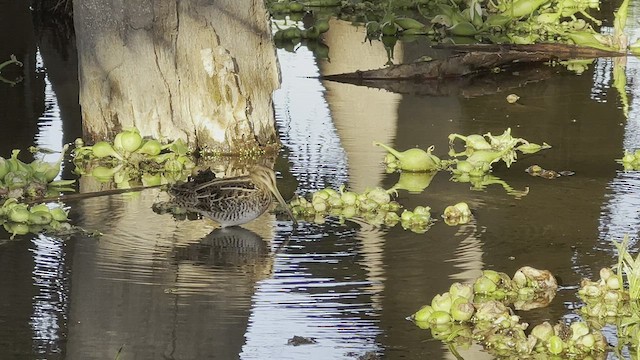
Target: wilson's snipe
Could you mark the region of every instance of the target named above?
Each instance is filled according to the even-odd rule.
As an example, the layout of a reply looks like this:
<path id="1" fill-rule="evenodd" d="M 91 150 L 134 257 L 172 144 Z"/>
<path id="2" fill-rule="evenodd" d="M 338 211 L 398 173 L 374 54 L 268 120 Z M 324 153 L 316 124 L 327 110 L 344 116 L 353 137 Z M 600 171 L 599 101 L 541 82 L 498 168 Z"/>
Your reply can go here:
<path id="1" fill-rule="evenodd" d="M 296 226 L 297 223 L 287 204 L 282 197 L 277 188 L 275 174 L 273 170 L 261 165 L 254 165 L 248 175 L 215 179 L 203 182 L 197 180 L 175 185 L 169 189 L 169 193 L 173 198 L 172 202 L 187 210 L 197 212 L 216 221 L 225 227 L 243 224 L 255 219 L 267 210 L 272 202 L 272 193 L 285 209 Z"/>

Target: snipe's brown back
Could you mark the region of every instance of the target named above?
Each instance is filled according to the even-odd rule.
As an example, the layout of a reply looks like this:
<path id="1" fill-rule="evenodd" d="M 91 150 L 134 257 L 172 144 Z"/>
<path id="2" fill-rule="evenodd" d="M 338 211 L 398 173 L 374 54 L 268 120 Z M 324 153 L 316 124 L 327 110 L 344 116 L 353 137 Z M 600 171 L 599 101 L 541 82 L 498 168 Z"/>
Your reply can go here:
<path id="1" fill-rule="evenodd" d="M 273 170 L 261 165 L 254 165 L 247 175 L 209 180 L 204 182 L 192 181 L 172 186 L 169 190 L 169 194 L 173 197 L 172 202 L 187 210 L 197 212 L 218 222 L 224 227 L 244 224 L 255 219 L 265 212 L 271 204 L 274 196 L 284 207 L 295 224 L 296 222 L 288 206 L 277 189 L 275 174 Z"/>

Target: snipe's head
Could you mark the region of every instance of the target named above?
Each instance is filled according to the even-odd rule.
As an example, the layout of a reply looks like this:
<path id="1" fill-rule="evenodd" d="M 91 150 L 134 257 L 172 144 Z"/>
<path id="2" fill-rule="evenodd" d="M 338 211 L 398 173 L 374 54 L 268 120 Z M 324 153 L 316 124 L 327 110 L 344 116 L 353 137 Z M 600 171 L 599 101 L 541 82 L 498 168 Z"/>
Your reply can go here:
<path id="1" fill-rule="evenodd" d="M 278 201 L 285 209 L 295 225 L 297 225 L 297 222 L 285 200 L 284 200 L 277 187 L 276 183 L 276 179 L 275 172 L 271 169 L 262 165 L 254 165 L 250 170 L 249 175 L 255 185 L 262 188 L 267 189 L 273 194 Z"/>

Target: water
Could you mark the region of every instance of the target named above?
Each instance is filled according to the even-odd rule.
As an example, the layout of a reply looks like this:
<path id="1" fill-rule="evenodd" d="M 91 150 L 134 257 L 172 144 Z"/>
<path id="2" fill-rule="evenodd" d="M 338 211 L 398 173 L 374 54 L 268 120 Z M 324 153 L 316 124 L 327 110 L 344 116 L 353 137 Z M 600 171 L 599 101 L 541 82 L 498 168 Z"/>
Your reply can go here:
<path id="1" fill-rule="evenodd" d="M 485 268 L 512 273 L 524 264 L 550 270 L 560 279 L 561 288 L 550 307 L 522 314 L 529 323 L 575 319 L 576 291 L 581 277 L 595 277 L 600 268 L 616 262 L 612 241 L 630 235 L 634 250 L 640 229 L 638 188 L 640 175 L 624 171 L 613 159 L 621 158 L 624 150 L 640 147 L 637 58 L 627 59 L 628 117 L 620 96 L 612 86 L 612 60 L 600 59 L 580 77 L 559 68 L 539 68 L 540 80 L 519 87 L 493 90 L 481 96 L 467 88 L 439 96 L 402 93 L 319 80 L 316 76 L 383 66 L 387 56 L 380 44 L 362 43 L 364 29 L 333 21 L 326 41 L 331 48 L 330 61 L 318 60 L 303 46 L 295 54 L 278 50 L 284 83 L 274 95 L 278 128 L 285 150 L 278 162 L 279 186 L 286 198 L 344 184 L 357 192 L 373 186 L 392 187 L 400 175 L 386 173 L 381 162 L 385 152 L 371 143 L 376 140 L 400 148 L 435 146 L 435 154 L 446 158 L 449 133 L 500 133 L 510 126 L 514 135 L 554 147 L 536 155 L 521 156 L 511 168 L 498 166 L 493 173 L 517 190 L 529 189 L 528 195 L 518 199 L 496 184 L 474 192 L 468 184 L 451 182 L 447 173 L 439 173 L 420 195 L 400 190 L 396 201 L 408 208 L 427 204 L 437 218 L 448 205 L 465 200 L 471 207 L 475 218 L 467 225 L 452 228 L 440 221 L 424 234 L 354 222 L 341 223 L 333 217 L 322 224 L 302 223 L 294 232 L 290 221 L 268 213 L 240 229 L 222 231 L 208 220 L 182 221 L 152 212 L 151 204 L 167 195 L 155 190 L 69 202 L 73 223 L 105 234 L 98 238 L 78 236 L 66 240 L 48 236 L 0 237 L 0 357 L 15 359 L 113 359 L 120 350 L 122 359 L 351 359 L 370 352 L 392 359 L 453 358 L 446 347 L 404 319 L 455 281 L 471 281 Z M 1 155 L 36 144 L 57 149 L 81 134 L 73 43 L 55 47 L 52 29 L 40 30 L 38 37 L 22 20 L 30 16 L 18 7 L 16 24 L 8 24 L 25 36 L 12 52 L 27 54 L 22 83 L 12 87 L 0 84 L 5 130 L 0 133 Z M 552 180 L 530 177 L 524 170 L 533 163 L 548 169 L 575 171 L 576 175 Z M 423 55 L 423 43 L 399 44 L 395 53 L 398 61 L 407 61 Z M 316 344 L 293 346 L 286 343 L 295 336 L 315 338 Z M 462 354 L 469 359 L 492 358 L 474 347 Z M 517 105 L 507 104 L 505 96 L 516 92 L 521 98 Z M 83 179 L 81 189 L 94 187 Z M 609 328 L 607 338 L 616 341 Z M 71 177 L 67 166 L 63 177 Z"/>

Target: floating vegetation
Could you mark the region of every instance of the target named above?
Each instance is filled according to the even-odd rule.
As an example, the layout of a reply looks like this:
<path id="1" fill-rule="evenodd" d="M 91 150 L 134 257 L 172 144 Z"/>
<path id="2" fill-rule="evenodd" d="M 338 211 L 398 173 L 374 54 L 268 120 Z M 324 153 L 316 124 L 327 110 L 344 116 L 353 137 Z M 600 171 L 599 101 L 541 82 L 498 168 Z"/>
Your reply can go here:
<path id="1" fill-rule="evenodd" d="M 577 294 L 584 303 L 578 311 L 587 321 L 576 321 L 570 324 L 560 322 L 555 325 L 545 322 L 535 326 L 527 334 L 528 324 L 520 322 L 520 318 L 510 307 L 516 310 L 528 310 L 547 306 L 553 298 L 557 289 L 556 280 L 549 271 L 536 269 L 526 266 L 519 269 L 511 279 L 506 273 L 486 270 L 471 284 L 453 283 L 448 292 L 435 296 L 429 305 L 425 305 L 410 317 L 419 328 L 430 329 L 434 338 L 448 343 L 453 352 L 457 346 L 467 346 L 474 342 L 481 344 L 490 353 L 498 357 L 528 359 L 555 356 L 559 358 L 605 358 L 610 346 L 599 329 L 606 323 L 616 326 L 618 343 L 614 350 L 619 355 L 625 346 L 636 357 L 640 348 L 640 263 L 640 255 L 632 256 L 628 250 L 630 237 L 625 237 L 621 243 L 614 242 L 618 252 L 617 266 L 600 269 L 598 281 L 582 280 Z"/>
<path id="2" fill-rule="evenodd" d="M 50 205 L 43 203 L 31 206 L 20 202 L 12 198 L 4 202 L 0 208 L 0 222 L 6 231 L 11 235 L 11 240 L 17 235 L 25 235 L 29 233 L 53 233 L 70 231 L 72 227 L 68 222 L 68 212 L 64 209 L 62 204 Z"/>
<path id="3" fill-rule="evenodd" d="M 596 60 L 594 59 L 570 59 L 572 60 L 560 61 L 559 63 L 567 68 L 567 70 L 571 71 L 578 75 L 580 75 L 586 71 L 591 64 Z"/>
<path id="4" fill-rule="evenodd" d="M 524 359 L 534 359 L 543 356 L 556 356 L 578 358 L 589 356 L 599 357 L 607 350 L 607 343 L 602 333 L 589 327 L 586 322 L 578 321 L 568 325 L 560 322 L 554 326 L 546 322 L 532 328 L 529 334 L 525 333 L 529 325 L 520 321 L 520 316 L 513 314 L 512 305 L 517 310 L 527 310 L 548 305 L 557 290 L 557 283 L 549 271 L 523 267 L 516 272 L 512 279 L 504 273 L 488 270 L 472 284 L 453 283 L 448 292 L 434 296 L 430 304 L 422 307 L 410 317 L 420 328 L 429 329 L 434 338 L 449 344 L 454 352 L 456 346 L 470 346 L 474 341 L 480 344 L 494 356 Z"/>
<path id="5" fill-rule="evenodd" d="M 268 8 L 271 13 L 286 14 L 291 13 L 298 13 L 304 11 L 304 5 L 297 1 L 278 1 L 274 2 L 270 2 Z"/>
<path id="6" fill-rule="evenodd" d="M 390 153 L 385 157 L 385 162 L 388 168 L 417 172 L 426 172 L 440 170 L 441 162 L 439 158 L 431 153 L 434 149 L 434 146 L 429 147 L 426 151 L 418 148 L 414 148 L 403 151 L 398 151 L 384 144 L 375 141 L 374 144 L 383 148 Z"/>
<path id="7" fill-rule="evenodd" d="M 456 157 L 466 156 L 466 159 L 454 159 L 442 160 L 433 154 L 434 146 L 429 147 L 426 151 L 418 148 L 400 151 L 378 142 L 373 143 L 389 152 L 384 159 L 388 172 L 400 171 L 400 178 L 396 184 L 387 190 L 380 188 L 370 189 L 361 194 L 346 191 L 344 186 L 338 190 L 330 189 L 323 189 L 311 194 L 311 198 L 299 197 L 291 201 L 292 212 L 296 217 L 323 224 L 327 215 L 338 216 L 341 221 L 352 218 L 360 218 L 374 225 L 382 225 L 393 226 L 400 221 L 403 228 L 419 233 L 425 233 L 434 222 L 428 206 L 419 206 L 412 210 L 405 209 L 399 216 L 397 212 L 402 207 L 392 199 L 392 194 L 397 194 L 397 190 L 405 190 L 414 193 L 420 193 L 429 185 L 438 171 L 446 169 L 452 173 L 451 182 L 469 182 L 474 190 L 480 190 L 491 184 L 501 184 L 508 194 L 518 198 L 528 194 L 528 187 L 523 190 L 515 190 L 502 180 L 490 174 L 493 163 L 502 160 L 509 167 L 516 159 L 516 151 L 529 154 L 551 147 L 547 144 L 539 145 L 520 138 L 514 138 L 509 127 L 502 135 L 494 136 L 490 133 L 483 135 L 472 134 L 467 136 L 452 133 L 449 137 L 451 145 L 456 140 L 465 141 L 465 151 L 458 153 L 451 147 L 449 155 Z M 469 223 L 472 215 L 468 205 L 464 201 L 446 208 L 442 216 L 447 224 L 453 226 Z"/>
<path id="8" fill-rule="evenodd" d="M 342 222 L 347 219 L 358 218 L 363 220 L 373 225 L 381 225 L 394 226 L 401 220 L 397 212 L 401 209 L 401 205 L 391 199 L 391 195 L 385 190 L 381 188 L 375 188 L 367 190 L 362 193 L 358 193 L 346 190 L 343 185 L 338 191 L 328 188 L 317 191 L 312 194 L 310 200 L 300 196 L 294 199 L 290 202 L 291 210 L 295 217 L 318 223 L 324 223 L 326 215 L 337 216 Z"/>
<path id="9" fill-rule="evenodd" d="M 589 317 L 602 319 L 609 318 L 614 318 L 617 316 L 629 316 L 632 314 L 630 306 L 630 295 L 628 291 L 623 288 L 622 274 L 618 274 L 609 268 L 602 268 L 600 271 L 600 278 L 597 282 L 586 279 L 581 280 L 580 288 L 577 295 L 585 302 L 584 306 L 580 308 L 580 312 L 584 315 Z"/>
<path id="10" fill-rule="evenodd" d="M 273 36 L 274 42 L 277 48 L 281 48 L 294 53 L 299 45 L 305 45 L 320 59 L 329 59 L 329 49 L 327 45 L 322 42 L 321 35 L 325 33 L 329 30 L 329 18 L 332 14 L 327 14 L 320 11 L 308 11 L 312 8 L 327 7 L 323 6 L 310 5 L 310 2 L 286 1 L 270 1 L 266 3 L 273 19 Z M 341 5 L 339 0 L 337 5 Z"/>
<path id="11" fill-rule="evenodd" d="M 600 21 L 589 15 L 588 11 L 593 9 L 598 10 L 600 5 L 599 0 L 587 1 L 563 0 L 505 0 L 489 1 L 475 0 L 458 4 L 453 3 L 441 2 L 437 5 L 436 14 L 439 18 L 434 23 L 442 37 L 453 36 L 462 36 L 473 37 L 479 40 L 487 40 L 496 43 L 530 44 L 542 42 L 555 42 L 593 47 L 601 49 L 615 49 L 605 38 L 600 37 L 591 24 L 600 25 Z M 575 17 L 579 13 L 584 19 Z"/>
<path id="12" fill-rule="evenodd" d="M 509 304 L 513 304 L 517 310 L 537 308 L 547 306 L 551 301 L 555 295 L 557 287 L 557 282 L 550 272 L 529 267 L 524 267 L 516 271 L 512 280 L 506 273 L 489 270 L 484 270 L 481 276 L 474 281 L 473 288 L 478 300 L 499 300 Z"/>
<path id="13" fill-rule="evenodd" d="M 183 141 L 178 140 L 168 144 L 162 144 L 154 139 L 143 139 L 137 129 L 130 129 L 117 134 L 113 142 L 100 141 L 92 146 L 84 146 L 83 139 L 77 139 L 73 155 L 74 172 L 82 175 L 89 174 L 101 181 L 114 181 L 119 189 L 126 189 L 136 186 L 154 186 L 174 182 L 186 178 L 195 164 L 189 156 L 189 149 Z M 60 157 L 56 163 L 50 163 L 37 159 L 30 163 L 25 163 L 18 158 L 20 150 L 14 149 L 9 159 L 0 158 L 0 223 L 13 236 L 34 233 L 70 234 L 85 231 L 68 224 L 67 213 L 61 205 L 46 204 L 30 205 L 19 201 L 33 202 L 39 199 L 57 197 L 64 191 L 75 191 L 74 184 L 76 180 L 55 180 L 59 175 L 62 163 L 69 145 L 63 147 Z M 31 152 L 36 154 L 53 152 L 47 149 L 31 148 Z"/>
<path id="14" fill-rule="evenodd" d="M 278 29 L 274 34 L 274 40 L 276 44 L 285 42 L 298 43 L 303 39 L 311 40 L 315 40 L 319 39 L 320 35 L 328 31 L 329 27 L 327 20 L 320 20 L 313 25 L 306 29 L 301 29 L 294 25 L 285 29 Z"/>
<path id="15" fill-rule="evenodd" d="M 511 104 L 513 104 L 517 102 L 520 98 L 521 97 L 516 94 L 510 94 L 506 97 L 506 101 Z"/>
<path id="16" fill-rule="evenodd" d="M 602 319 L 618 317 L 638 317 L 637 306 L 640 299 L 640 254 L 634 259 L 627 249 L 629 245 L 629 237 L 627 236 L 620 243 L 614 242 L 618 252 L 618 262 L 616 268 L 602 268 L 599 273 L 600 277 L 599 281 L 592 281 L 588 279 L 582 279 L 578 293 L 579 297 L 585 302 L 585 306 L 580 309 L 584 315 Z"/>
<path id="17" fill-rule="evenodd" d="M 449 135 L 450 149 L 448 155 L 454 157 L 450 159 L 441 159 L 432 153 L 434 146 L 429 147 L 426 151 L 418 148 L 399 151 L 381 143 L 374 142 L 374 144 L 382 147 L 389 152 L 384 159 L 388 172 L 401 171 L 403 175 L 407 172 L 427 172 L 427 175 L 420 177 L 416 175 L 400 179 L 392 189 L 405 189 L 412 192 L 420 192 L 426 188 L 437 171 L 446 169 L 452 173 L 451 181 L 470 183 L 473 190 L 481 190 L 492 184 L 500 184 L 509 194 L 519 197 L 525 196 L 529 190 L 515 190 L 504 181 L 490 174 L 493 163 L 503 161 L 508 168 L 517 158 L 517 153 L 530 154 L 552 147 L 545 142 L 541 145 L 530 142 L 522 138 L 514 138 L 511 134 L 511 129 L 507 128 L 502 135 L 494 136 L 490 132 L 483 135 L 473 134 L 466 136 L 454 133 Z M 455 140 L 463 140 L 466 150 L 457 153 L 453 147 Z"/>
<path id="18" fill-rule="evenodd" d="M 395 193 L 395 189 L 386 190 L 381 188 L 375 188 L 366 190 L 362 193 L 347 191 L 343 185 L 338 191 L 327 187 L 311 194 L 311 201 L 301 195 L 290 202 L 291 209 L 295 217 L 317 223 L 324 223 L 327 216 L 334 216 L 339 218 L 341 223 L 349 219 L 364 221 L 372 225 L 379 226 L 383 225 L 392 227 L 400 223 L 403 228 L 418 233 L 425 233 L 434 222 L 430 212 L 431 208 L 427 206 L 418 206 L 411 210 L 404 209 L 401 215 L 397 215 L 403 207 L 392 199 L 391 193 Z"/>
<path id="19" fill-rule="evenodd" d="M 559 171 L 550 170 L 544 169 L 540 166 L 535 164 L 528 167 L 525 171 L 530 175 L 536 177 L 541 177 L 547 179 L 553 179 L 557 178 L 561 176 L 570 176 L 575 175 L 575 172 L 567 170 Z"/>
<path id="20" fill-rule="evenodd" d="M 468 223 L 470 221 L 472 214 L 470 208 L 465 202 L 461 202 L 454 205 L 446 207 L 442 216 L 446 224 L 452 226 L 460 225 Z"/>
<path id="21" fill-rule="evenodd" d="M 185 143 L 180 139 L 168 144 L 162 144 L 156 139 L 143 139 L 137 129 L 133 128 L 119 133 L 115 137 L 113 143 L 102 141 L 98 142 L 92 146 L 84 146 L 81 140 L 76 141 L 79 146 L 74 149 L 74 157 L 73 162 L 76 166 L 76 173 L 83 175 L 90 175 L 102 182 L 114 181 L 118 188 L 127 188 L 141 184 L 145 186 L 155 186 L 174 182 L 185 179 L 190 173 L 195 164 L 189 155 L 190 151 Z"/>
<path id="22" fill-rule="evenodd" d="M 401 223 L 402 227 L 406 230 L 410 230 L 416 233 L 423 233 L 427 231 L 433 223 L 430 212 L 431 208 L 427 206 L 418 206 L 411 210 L 404 210 L 401 215 Z"/>
<path id="23" fill-rule="evenodd" d="M 459 165 L 456 169 L 460 172 L 469 172 L 479 169 L 484 169 L 497 161 L 502 160 L 508 168 L 517 158 L 516 150 L 526 154 L 534 153 L 552 147 L 545 143 L 541 145 L 530 142 L 522 138 L 514 138 L 511 134 L 511 129 L 507 128 L 503 134 L 494 137 L 490 132 L 483 135 L 475 135 L 464 136 L 457 134 L 448 135 L 451 146 L 456 139 L 464 140 L 465 144 L 465 152 L 456 153 L 452 147 L 448 155 L 456 157 L 465 156 L 468 158 L 461 160 L 466 162 L 473 167 L 465 166 L 461 169 Z"/>
<path id="24" fill-rule="evenodd" d="M 68 146 L 64 146 L 61 155 L 57 162 L 53 163 L 48 163 L 40 159 L 37 159 L 30 163 L 25 163 L 18 159 L 21 150 L 14 149 L 10 158 L 6 159 L 0 157 L 0 203 L 9 199 L 29 199 L 42 198 L 53 195 L 57 195 L 62 191 L 72 191 L 75 189 L 69 188 L 76 180 L 55 180 L 59 174 L 61 169 L 61 164 Z"/>
<path id="25" fill-rule="evenodd" d="M 636 171 L 640 170 L 640 149 L 632 153 L 625 151 L 625 153 L 622 159 L 620 159 L 616 160 L 624 166 L 624 170 L 629 171 Z"/>
<path id="26" fill-rule="evenodd" d="M 530 142 L 522 138 L 514 138 L 511 134 L 511 129 L 507 128 L 502 135 L 494 136 L 490 132 L 483 135 L 474 134 L 466 136 L 455 134 L 448 135 L 451 146 L 449 156 L 467 158 L 448 160 L 448 168 L 453 174 L 451 180 L 457 182 L 467 182 L 472 185 L 472 189 L 480 190 L 491 184 L 500 184 L 510 194 L 520 198 L 528 193 L 528 188 L 522 191 L 514 189 L 501 179 L 489 174 L 494 163 L 501 161 L 508 167 L 517 160 L 517 151 L 526 154 L 534 153 L 552 147 L 545 143 L 541 145 Z M 465 150 L 461 152 L 456 152 L 453 147 L 455 140 L 463 140 L 465 145 Z"/>
<path id="27" fill-rule="evenodd" d="M 30 205 L 19 201 L 32 200 L 49 196 L 57 196 L 63 191 L 74 191 L 74 188 L 69 188 L 76 180 L 55 180 L 59 175 L 64 157 L 68 146 L 64 146 L 58 162 L 50 163 L 37 159 L 28 164 L 18 159 L 20 150 L 13 150 L 11 158 L 7 159 L 0 158 L 0 213 L 0 222 L 6 231 L 11 235 L 11 240 L 17 235 L 24 235 L 30 233 L 50 233 L 67 232 L 73 229 L 68 223 L 68 214 L 61 204 L 53 205 L 44 204 Z M 34 149 L 34 153 L 40 153 L 42 149 Z"/>
<path id="28" fill-rule="evenodd" d="M 405 209 L 398 215 L 403 206 L 393 200 L 391 194 L 395 193 L 395 189 L 386 190 L 378 187 L 366 190 L 362 193 L 347 191 L 343 185 L 338 191 L 327 187 L 311 194 L 311 200 L 300 196 L 290 202 L 291 209 L 295 217 L 318 223 L 324 223 L 327 216 L 336 216 L 342 223 L 348 219 L 363 221 L 375 226 L 383 225 L 392 227 L 400 223 L 404 229 L 417 233 L 425 233 L 435 221 L 431 216 L 431 208 L 427 206 L 417 206 L 412 210 Z"/>
<path id="29" fill-rule="evenodd" d="M 48 163 L 41 159 L 37 159 L 29 163 L 25 163 L 18 159 L 21 150 L 14 149 L 9 159 L 0 158 L 0 223 L 13 239 L 18 235 L 24 235 L 30 233 L 40 233 L 63 234 L 79 231 L 68 223 L 68 214 L 61 204 L 44 204 L 31 205 L 23 202 L 57 196 L 62 192 L 75 190 L 72 186 L 76 180 L 55 180 L 59 175 L 61 167 L 68 145 L 64 145 L 59 158 L 55 163 Z M 54 152 L 46 149 L 32 148 L 32 153 L 37 154 Z"/>
<path id="30" fill-rule="evenodd" d="M 638 357 L 640 346 L 640 255 L 633 256 L 628 252 L 629 242 L 629 237 L 625 236 L 622 242 L 614 242 L 618 252 L 618 264 L 613 268 L 602 268 L 599 273 L 600 278 L 595 282 L 585 278 L 581 282 L 578 295 L 584 302 L 584 306 L 580 308 L 580 313 L 595 323 L 606 323 L 615 324 L 617 331 L 618 344 L 616 351 L 626 345 Z"/>

